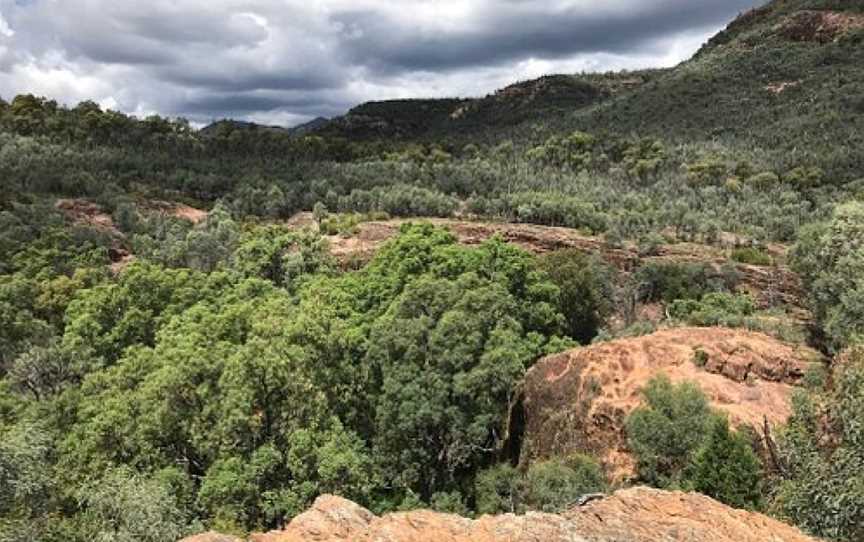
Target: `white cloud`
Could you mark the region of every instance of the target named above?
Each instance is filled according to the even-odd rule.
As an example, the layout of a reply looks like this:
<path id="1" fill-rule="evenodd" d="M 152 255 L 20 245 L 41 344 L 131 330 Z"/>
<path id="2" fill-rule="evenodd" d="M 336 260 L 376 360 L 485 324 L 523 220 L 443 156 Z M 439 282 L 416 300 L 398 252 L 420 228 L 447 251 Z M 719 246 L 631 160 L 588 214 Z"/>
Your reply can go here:
<path id="1" fill-rule="evenodd" d="M 1 13 L 0 14 L 0 36 L 8 37 L 13 37 L 15 33 L 9 25 Z"/>

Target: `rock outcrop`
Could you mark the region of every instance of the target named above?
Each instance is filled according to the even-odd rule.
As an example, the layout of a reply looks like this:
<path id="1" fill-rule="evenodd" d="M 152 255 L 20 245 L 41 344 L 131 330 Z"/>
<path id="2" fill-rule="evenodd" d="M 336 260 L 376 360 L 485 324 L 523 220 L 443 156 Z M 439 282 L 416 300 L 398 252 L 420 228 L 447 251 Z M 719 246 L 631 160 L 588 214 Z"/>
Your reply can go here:
<path id="1" fill-rule="evenodd" d="M 760 514 L 733 509 L 701 495 L 633 487 L 573 509 L 562 514 L 529 513 L 521 516 L 512 515 L 486 516 L 473 520 L 453 515 L 426 511 L 395 513 L 378 517 L 355 503 L 333 496 L 320 496 L 310 510 L 296 517 L 284 530 L 250 536 L 252 542 L 334 542 L 338 541 L 375 542 L 666 542 L 676 541 L 697 542 L 816 542 L 796 529 Z"/>
<path id="2" fill-rule="evenodd" d="M 723 249 L 689 243 L 681 243 L 661 246 L 654 256 L 643 257 L 636 246 L 628 245 L 622 248 L 612 248 L 600 237 L 587 236 L 574 229 L 526 224 L 512 224 L 426 218 L 425 219 L 376 221 L 359 223 L 356 234 L 346 237 L 337 234 L 328 238 L 332 254 L 344 262 L 354 264 L 358 261 L 370 259 L 383 244 L 397 235 L 401 225 L 410 222 L 431 223 L 449 229 L 463 245 L 476 245 L 497 235 L 506 241 L 534 253 L 543 253 L 564 249 L 574 249 L 598 255 L 624 273 L 629 273 L 645 262 L 670 263 L 708 263 L 718 269 L 729 262 L 728 253 Z M 750 293 L 760 306 L 772 306 L 778 302 L 798 309 L 803 309 L 803 295 L 799 277 L 786 266 L 757 266 L 738 263 L 734 266 L 741 278 L 741 288 Z M 768 250 L 773 258 L 783 259 L 787 248 L 773 244 Z M 308 214 L 294 218 L 293 222 L 303 225 L 311 224 Z"/>
<path id="3" fill-rule="evenodd" d="M 640 389 L 655 376 L 665 373 L 673 382 L 692 381 L 699 385 L 714 407 L 728 414 L 734 426 L 748 424 L 761 429 L 766 418 L 772 426 L 784 422 L 791 413 L 790 399 L 795 387 L 810 365 L 821 361 L 821 356 L 812 349 L 787 344 L 760 333 L 722 328 L 672 328 L 642 337 L 612 341 L 547 357 L 536 364 L 526 375 L 521 404 L 515 405 L 511 425 L 525 426 L 511 428 L 511 434 L 522 433 L 521 458 L 523 462 L 575 453 L 586 453 L 601 458 L 609 474 L 622 480 L 633 473 L 632 457 L 627 453 L 624 426 L 626 416 L 641 404 Z"/>

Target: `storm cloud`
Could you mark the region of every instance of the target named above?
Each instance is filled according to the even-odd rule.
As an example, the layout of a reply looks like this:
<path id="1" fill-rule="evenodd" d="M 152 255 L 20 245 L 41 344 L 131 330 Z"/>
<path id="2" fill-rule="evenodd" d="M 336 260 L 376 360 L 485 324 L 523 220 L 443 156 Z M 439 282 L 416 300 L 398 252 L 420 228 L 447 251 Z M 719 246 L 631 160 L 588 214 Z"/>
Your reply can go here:
<path id="1" fill-rule="evenodd" d="M 6 98 L 29 91 L 71 104 L 89 98 L 107 107 L 138 115 L 158 114 L 187 117 L 200 124 L 224 116 L 278 124 L 295 124 L 319 115 L 333 116 L 366 99 L 483 95 L 511 82 L 548 73 L 612 70 L 674 65 L 692 54 L 709 36 L 742 11 L 762 2 L 758 0 L 439 0 L 243 0 L 0 0 L 0 96 Z"/>

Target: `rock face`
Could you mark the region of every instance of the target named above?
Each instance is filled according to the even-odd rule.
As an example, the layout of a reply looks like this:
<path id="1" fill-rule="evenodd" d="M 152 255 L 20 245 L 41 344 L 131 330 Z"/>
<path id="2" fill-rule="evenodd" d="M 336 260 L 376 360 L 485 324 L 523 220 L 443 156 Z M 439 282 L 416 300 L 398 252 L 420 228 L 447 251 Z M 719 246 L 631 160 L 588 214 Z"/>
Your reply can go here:
<path id="1" fill-rule="evenodd" d="M 723 328 L 674 328 L 642 337 L 608 342 L 547 357 L 536 364 L 526 375 L 521 405 L 516 404 L 511 422 L 511 434 L 518 434 L 524 425 L 520 460 L 524 462 L 576 453 L 587 453 L 601 459 L 612 478 L 623 479 L 633 474 L 633 462 L 626 449 L 624 426 L 626 416 L 641 404 L 640 389 L 655 376 L 665 374 L 674 382 L 693 381 L 701 387 L 714 407 L 728 414 L 733 425 L 749 424 L 760 429 L 766 417 L 770 424 L 783 423 L 791 413 L 790 399 L 796 385 L 810 364 L 820 361 L 820 355 L 809 348 L 785 344 L 764 334 Z"/>
<path id="2" fill-rule="evenodd" d="M 386 542 L 677 542 L 815 542 L 796 529 L 759 514 L 732 509 L 705 496 L 633 487 L 573 509 L 561 515 L 531 513 L 521 516 L 512 515 L 486 516 L 472 520 L 453 515 L 424 511 L 396 513 L 378 517 L 356 504 L 337 497 L 325 496 L 318 498 L 311 509 L 295 518 L 285 530 L 254 535 L 249 539 L 255 542 L 327 542 L 331 541 Z"/>
<path id="3" fill-rule="evenodd" d="M 707 263 L 718 269 L 728 262 L 728 254 L 723 250 L 707 246 L 684 243 L 661 246 L 655 256 L 645 257 L 640 255 L 637 247 L 630 245 L 623 248 L 610 248 L 602 238 L 587 236 L 573 229 L 522 224 L 489 223 L 448 219 L 423 218 L 425 219 L 376 221 L 360 223 L 356 234 L 349 237 L 338 235 L 328 237 L 332 254 L 344 262 L 370 259 L 384 243 L 398 234 L 400 226 L 408 222 L 433 224 L 449 229 L 463 245 L 476 245 L 496 235 L 533 253 L 543 253 L 563 249 L 575 249 L 598 255 L 624 273 L 629 273 L 645 262 L 668 263 Z M 760 306 L 768 306 L 781 302 L 791 307 L 803 309 L 803 295 L 799 278 L 785 266 L 763 267 L 737 263 L 736 269 L 741 279 L 741 287 L 752 295 Z M 782 257 L 787 249 L 773 245 L 770 249 L 771 257 Z M 311 225 L 308 216 L 297 216 L 296 225 Z"/>

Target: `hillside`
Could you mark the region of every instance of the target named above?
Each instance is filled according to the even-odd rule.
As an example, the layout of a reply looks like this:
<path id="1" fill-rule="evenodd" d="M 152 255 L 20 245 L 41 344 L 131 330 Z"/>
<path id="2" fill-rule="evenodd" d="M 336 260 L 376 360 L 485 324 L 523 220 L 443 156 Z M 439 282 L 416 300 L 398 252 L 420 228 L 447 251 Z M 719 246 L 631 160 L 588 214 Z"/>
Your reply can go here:
<path id="1" fill-rule="evenodd" d="M 482 134 L 492 129 L 512 127 L 524 122 L 536 123 L 558 116 L 571 114 L 576 111 L 604 101 L 619 94 L 636 88 L 657 77 L 660 71 L 642 71 L 633 73 L 589 75 L 551 75 L 532 80 L 515 83 L 482 98 L 472 99 L 439 99 L 372 102 L 359 106 L 314 131 L 318 134 L 356 139 L 371 139 L 397 137 L 405 137 L 426 141 L 454 137 L 465 140 L 467 136 Z"/>
<path id="2" fill-rule="evenodd" d="M 691 59 L 672 69 L 601 75 L 555 75 L 518 83 L 477 100 L 423 100 L 364 104 L 322 129 L 323 134 L 374 139 L 399 135 L 424 141 L 468 141 L 470 137 L 500 141 L 509 138 L 521 143 L 526 137 L 535 142 L 546 135 L 579 129 L 590 132 L 649 135 L 673 142 L 722 141 L 743 151 L 753 145 L 776 152 L 790 169 L 801 163 L 817 163 L 838 180 L 857 180 L 864 165 L 859 150 L 864 144 L 864 15 L 862 7 L 855 2 L 776 0 L 761 8 L 744 13 L 714 37 Z"/>

